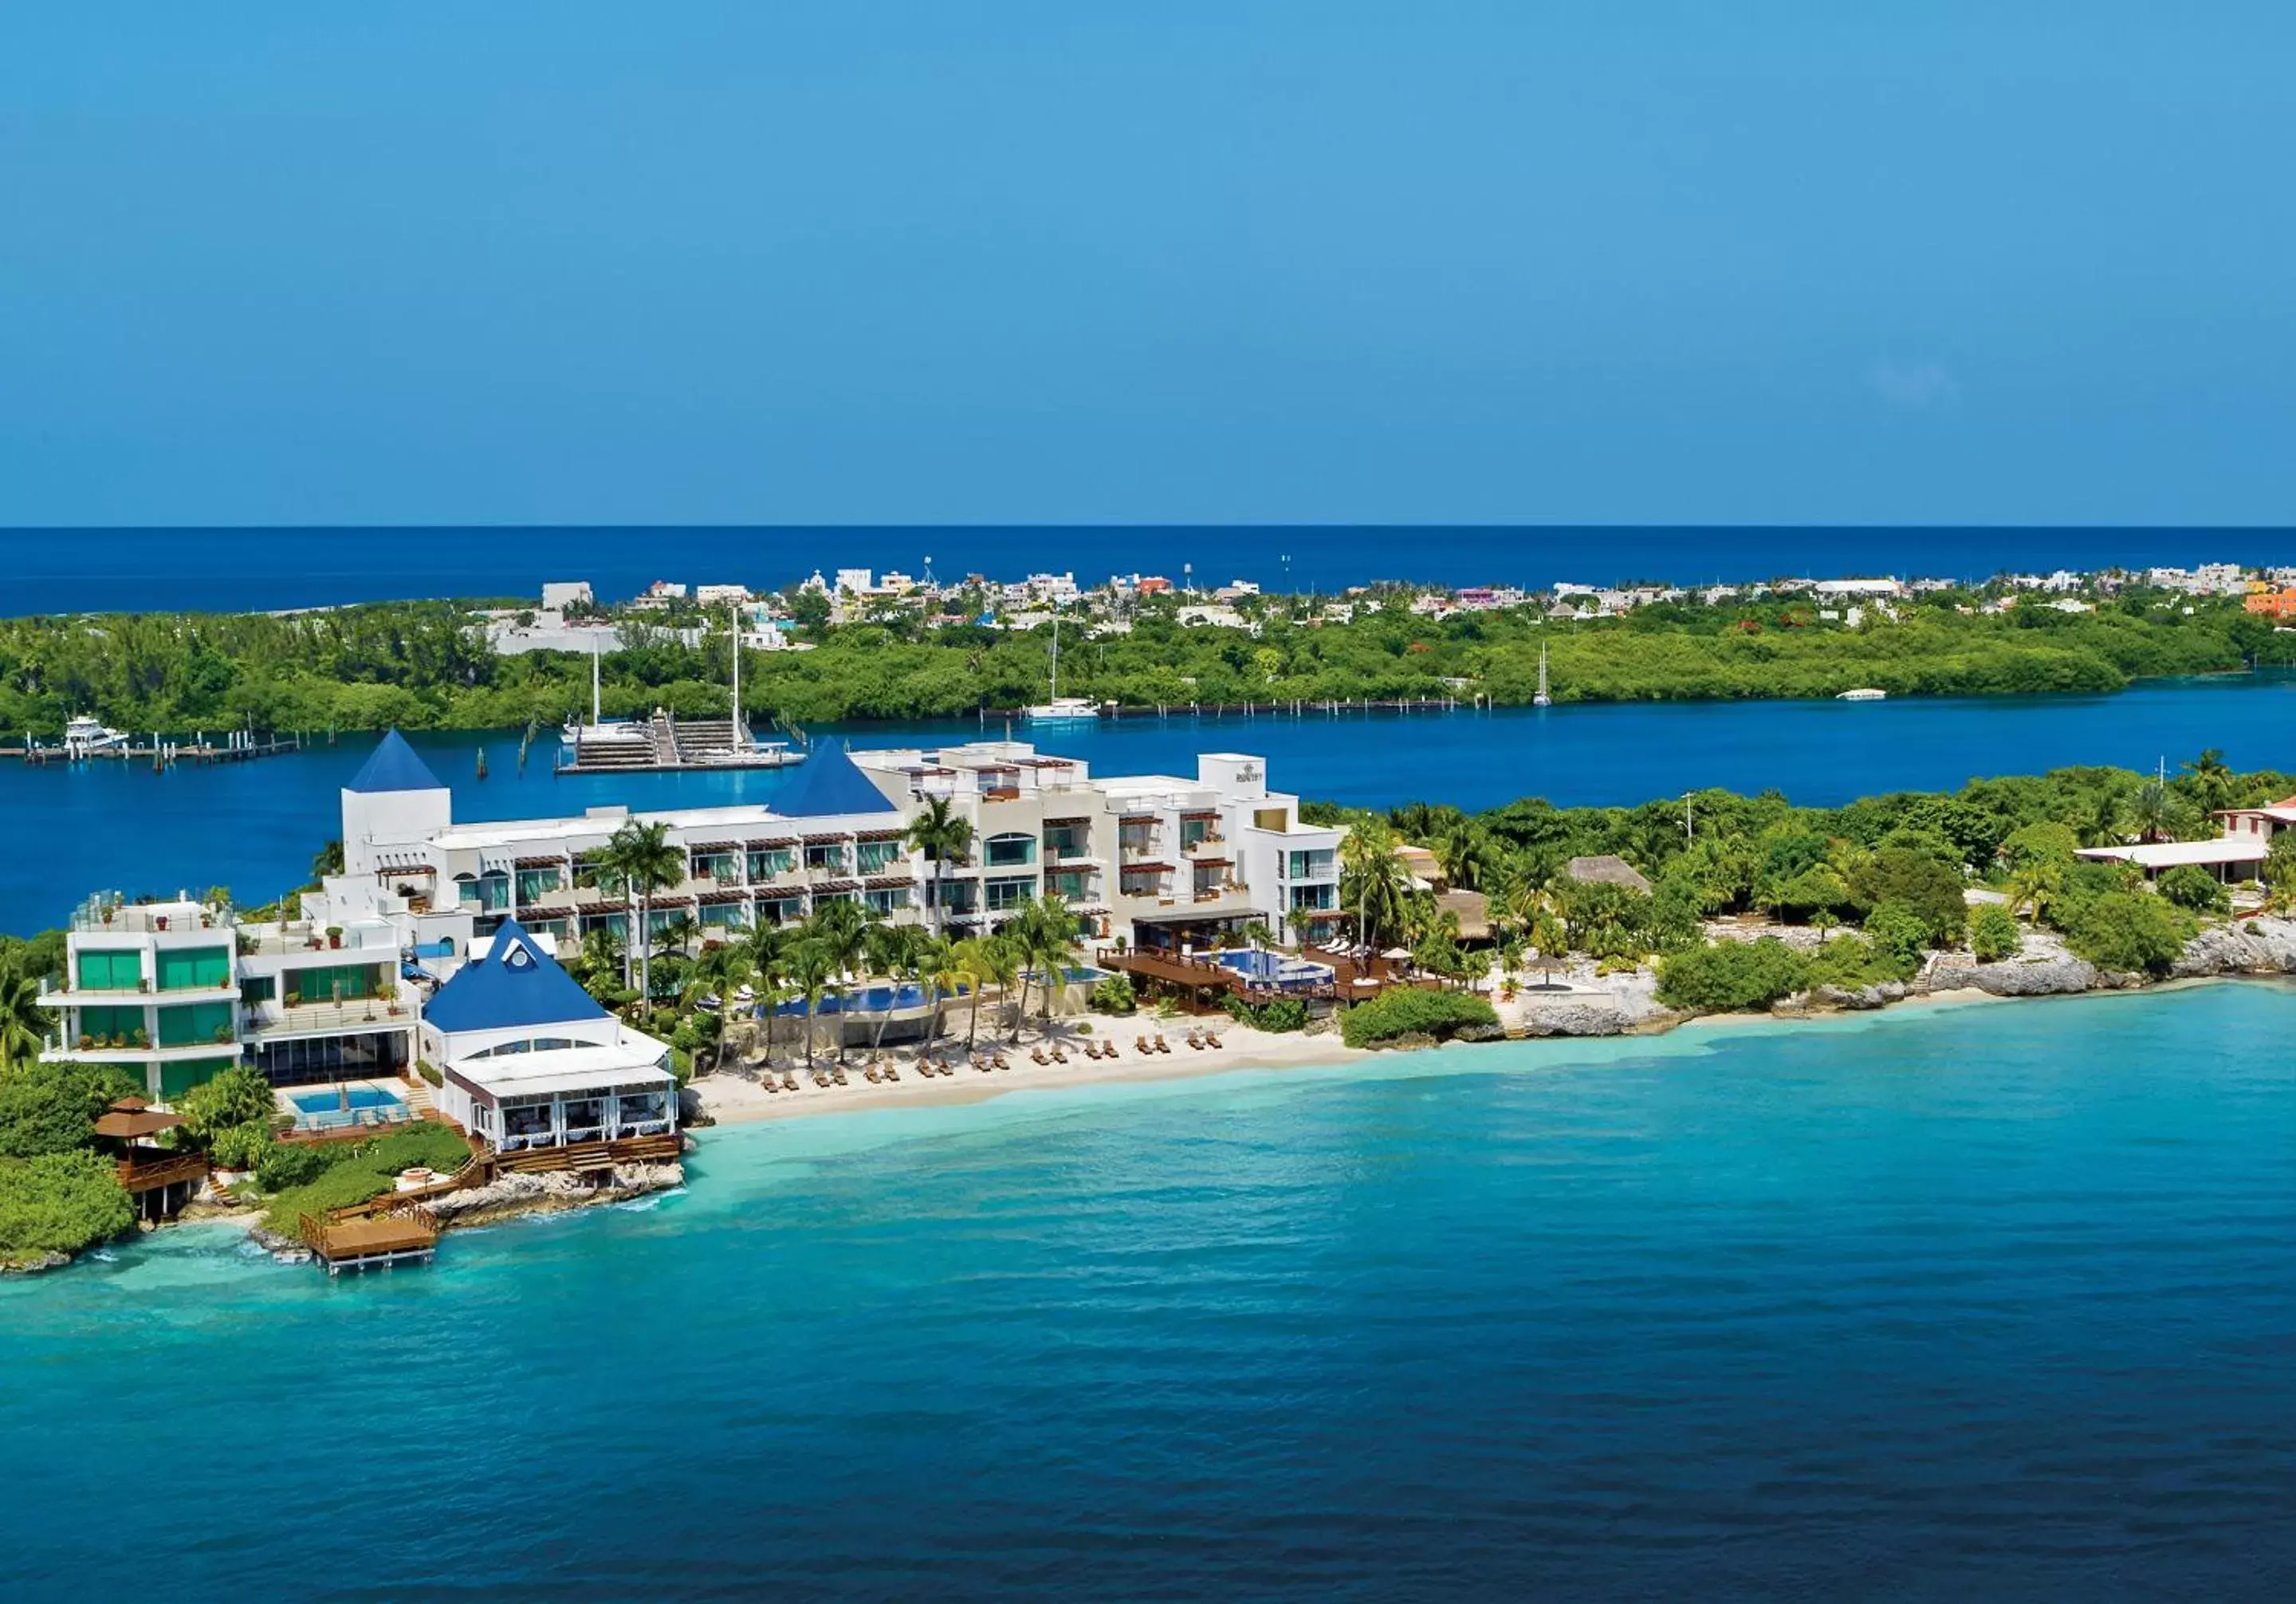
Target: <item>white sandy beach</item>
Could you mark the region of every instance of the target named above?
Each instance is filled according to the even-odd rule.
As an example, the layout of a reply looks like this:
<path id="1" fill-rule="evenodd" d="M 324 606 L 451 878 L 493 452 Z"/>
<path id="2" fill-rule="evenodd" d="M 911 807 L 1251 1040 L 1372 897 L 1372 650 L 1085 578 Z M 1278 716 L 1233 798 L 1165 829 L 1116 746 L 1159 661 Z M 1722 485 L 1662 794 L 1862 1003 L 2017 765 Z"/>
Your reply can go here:
<path id="1" fill-rule="evenodd" d="M 863 1109 L 961 1104 L 984 1101 L 1013 1090 L 1184 1078 L 1243 1069 L 1277 1070 L 1341 1064 L 1374 1056 L 1369 1051 L 1347 1048 L 1335 1034 L 1269 1034 L 1223 1020 L 1211 1021 L 1224 1044 L 1216 1050 L 1188 1048 L 1189 1021 L 1103 1020 L 1093 1037 L 1055 1033 L 1069 1062 L 1037 1065 L 1029 1055 L 1040 1041 L 1031 1029 L 1017 1048 L 998 1039 L 995 1045 L 1011 1067 L 986 1073 L 959 1060 L 949 1074 L 928 1076 L 917 1070 L 914 1049 L 890 1054 L 900 1068 L 898 1082 L 871 1084 L 861 1072 L 870 1055 L 863 1049 L 848 1049 L 847 1085 L 816 1089 L 800 1065 L 794 1070 L 800 1090 L 767 1093 L 758 1080 L 732 1072 L 695 1078 L 690 1086 L 713 1120 L 728 1125 Z M 1116 1042 L 1120 1058 L 1086 1060 L 1080 1050 L 1086 1041 Z M 1160 1030 L 1171 1051 L 1142 1057 L 1135 1051 L 1134 1037 L 1145 1034 L 1152 1042 Z M 832 1055 L 817 1052 L 816 1063 L 826 1068 Z M 961 1038 L 942 1050 L 962 1054 Z"/>

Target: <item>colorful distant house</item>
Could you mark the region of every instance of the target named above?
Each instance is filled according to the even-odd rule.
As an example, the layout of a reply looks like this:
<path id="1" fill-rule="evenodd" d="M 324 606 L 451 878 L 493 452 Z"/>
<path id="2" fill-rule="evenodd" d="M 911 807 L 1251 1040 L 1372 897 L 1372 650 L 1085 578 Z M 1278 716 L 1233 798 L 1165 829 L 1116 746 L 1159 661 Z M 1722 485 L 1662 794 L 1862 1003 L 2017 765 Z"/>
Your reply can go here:
<path id="1" fill-rule="evenodd" d="M 2296 613 L 2296 588 L 2276 590 L 2267 588 L 2252 592 L 2243 598 L 2243 610 L 2251 614 L 2283 620 Z"/>

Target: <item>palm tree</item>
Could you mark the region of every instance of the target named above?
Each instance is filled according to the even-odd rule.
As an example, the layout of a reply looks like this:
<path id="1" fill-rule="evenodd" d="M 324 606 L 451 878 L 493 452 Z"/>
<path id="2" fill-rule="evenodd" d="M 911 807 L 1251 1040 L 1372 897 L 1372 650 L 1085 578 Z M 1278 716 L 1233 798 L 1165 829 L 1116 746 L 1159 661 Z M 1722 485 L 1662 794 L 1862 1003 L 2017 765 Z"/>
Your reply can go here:
<path id="1" fill-rule="evenodd" d="M 1398 930 L 1403 925 L 1409 890 L 1408 878 L 1396 855 L 1397 839 L 1392 831 L 1378 821 L 1364 821 L 1352 825 L 1341 844 L 1341 903 L 1353 906 L 1357 915 L 1358 937 L 1366 946 L 1378 947 L 1382 937 Z"/>
<path id="2" fill-rule="evenodd" d="M 964 989 L 968 978 L 956 961 L 953 945 L 932 937 L 920 945 L 914 965 L 919 983 L 927 988 L 932 1011 L 928 1026 L 928 1044 L 938 1040 L 945 1029 L 945 998 Z"/>
<path id="3" fill-rule="evenodd" d="M 827 994 L 833 989 L 839 965 L 825 947 L 818 942 L 808 937 L 794 943 L 788 954 L 788 984 L 803 1001 L 806 1034 L 806 1066 L 810 1071 L 815 1064 L 816 1037 L 821 1003 Z"/>
<path id="4" fill-rule="evenodd" d="M 2232 806 L 2235 789 L 2234 773 L 2226 763 L 2220 749 L 2208 748 L 2182 766 L 2191 783 L 2191 788 L 2204 811 L 2211 814 Z"/>
<path id="5" fill-rule="evenodd" d="M 1048 1027 L 1056 997 L 1066 983 L 1065 969 L 1078 956 L 1077 920 L 1060 897 L 1051 895 L 1025 905 L 1021 917 L 1006 927 L 1021 958 L 1036 975 L 1043 999 L 1042 1017 Z M 1024 971 L 1022 986 L 1023 1012 L 1029 978 Z M 1019 1039 L 1017 1017 L 1013 1040 Z"/>
<path id="6" fill-rule="evenodd" d="M 2030 923 L 2038 924 L 2048 904 L 2055 901 L 2063 879 L 2062 866 L 2054 862 L 2041 861 L 2028 864 L 2013 874 L 2007 882 L 2006 894 L 2011 912 L 2025 911 Z"/>
<path id="7" fill-rule="evenodd" d="M 925 947 L 932 939 L 921 926 L 876 923 L 867 927 L 864 936 L 867 964 L 872 972 L 884 976 L 893 986 L 885 1007 L 877 1011 L 872 1042 L 873 1054 L 882 1049 L 882 1038 L 902 985 L 917 980 L 922 973 L 921 960 Z"/>
<path id="8" fill-rule="evenodd" d="M 1433 849 L 1448 887 L 1455 889 L 1480 890 L 1485 882 L 1491 855 L 1488 840 L 1472 822 L 1463 818 L 1451 824 L 1432 842 Z"/>
<path id="9" fill-rule="evenodd" d="M 48 1011 L 40 1005 L 38 980 L 13 958 L 0 962 L 0 1069 L 34 1063 L 42 1049 L 51 1020 Z"/>
<path id="10" fill-rule="evenodd" d="M 2129 806 L 2129 821 L 2137 828 L 2142 840 L 2150 843 L 2169 839 L 2175 834 L 2176 816 L 2175 798 L 2165 784 L 2157 778 L 2145 781 L 2134 794 Z"/>
<path id="11" fill-rule="evenodd" d="M 1001 1000 L 1009 994 L 1009 989 L 1021 974 L 1021 961 L 1009 937 L 1001 932 L 975 942 L 978 985 L 983 988 L 992 984 L 999 989 Z M 1013 1037 L 1017 1041 L 1017 1024 Z"/>
<path id="12" fill-rule="evenodd" d="M 636 982 L 644 1006 L 652 1006 L 651 973 L 650 902 L 654 893 L 677 884 L 686 874 L 686 858 L 684 850 L 667 840 L 668 822 L 630 820 L 614 832 L 594 860 L 599 874 L 621 885 L 636 901 L 636 922 L 627 945 L 636 951 L 639 968 Z"/>
<path id="13" fill-rule="evenodd" d="M 988 943 L 980 938 L 964 938 L 949 945 L 947 961 L 949 968 L 967 982 L 972 999 L 968 1028 L 967 1049 L 969 1054 L 977 1042 L 978 1018 L 980 1001 L 987 986 L 996 975 L 999 961 L 988 951 Z"/>
<path id="14" fill-rule="evenodd" d="M 944 864 L 964 862 L 973 844 L 973 825 L 956 810 L 947 797 L 932 797 L 909 825 L 906 845 L 927 856 L 932 867 L 932 896 L 935 935 L 945 934 L 945 911 L 942 894 Z"/>

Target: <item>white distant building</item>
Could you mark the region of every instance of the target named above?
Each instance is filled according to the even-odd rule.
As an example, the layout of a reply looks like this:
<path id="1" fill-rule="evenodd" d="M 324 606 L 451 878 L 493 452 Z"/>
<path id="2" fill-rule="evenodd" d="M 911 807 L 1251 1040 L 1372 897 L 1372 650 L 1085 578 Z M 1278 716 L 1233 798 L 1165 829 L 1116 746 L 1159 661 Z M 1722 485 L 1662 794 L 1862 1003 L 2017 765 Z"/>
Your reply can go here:
<path id="1" fill-rule="evenodd" d="M 873 590 L 873 571 L 866 569 L 841 569 L 836 570 L 833 588 L 837 591 L 850 595 L 861 595 Z"/>
<path id="2" fill-rule="evenodd" d="M 706 607 L 725 607 L 743 605 L 750 600 L 750 593 L 745 585 L 738 584 L 710 584 L 699 585 L 694 592 L 696 602 Z"/>
<path id="3" fill-rule="evenodd" d="M 594 599 L 591 585 L 586 581 L 574 582 L 547 582 L 541 588 L 541 605 L 544 610 L 562 612 L 567 607 L 578 604 L 586 606 L 594 604 Z"/>
<path id="4" fill-rule="evenodd" d="M 1905 586 L 1895 577 L 1838 578 L 1815 581 L 1813 587 L 1821 595 L 1839 597 L 1846 596 L 1893 597 L 1905 593 Z"/>

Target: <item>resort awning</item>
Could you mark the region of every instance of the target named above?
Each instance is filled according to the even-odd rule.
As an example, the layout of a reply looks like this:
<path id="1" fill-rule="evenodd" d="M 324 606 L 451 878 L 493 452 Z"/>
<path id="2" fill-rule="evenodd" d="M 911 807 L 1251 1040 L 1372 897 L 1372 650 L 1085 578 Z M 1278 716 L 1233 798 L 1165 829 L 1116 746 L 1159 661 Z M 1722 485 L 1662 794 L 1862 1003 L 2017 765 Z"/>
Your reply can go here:
<path id="1" fill-rule="evenodd" d="M 737 840 L 690 843 L 687 850 L 693 853 L 724 853 L 742 850 L 742 843 Z"/>
<path id="2" fill-rule="evenodd" d="M 1215 822 L 1220 817 L 1217 810 L 1193 810 L 1181 813 L 1178 817 L 1184 822 Z"/>
<path id="3" fill-rule="evenodd" d="M 774 838 L 775 839 L 750 839 L 746 844 L 747 849 L 752 851 L 762 851 L 791 848 L 800 844 L 797 838 Z"/>
<path id="4" fill-rule="evenodd" d="M 1200 856 L 1190 860 L 1198 868 L 1233 866 L 1233 859 L 1224 856 Z"/>
<path id="5" fill-rule="evenodd" d="M 841 845 L 852 839 L 852 832 L 849 831 L 808 833 L 804 839 L 806 845 Z"/>
<path id="6" fill-rule="evenodd" d="M 866 831 L 857 832 L 853 838 L 857 843 L 872 843 L 899 840 L 906 834 L 902 829 Z"/>
<path id="7" fill-rule="evenodd" d="M 1133 863 L 1119 864 L 1119 874 L 1141 873 L 1158 873 L 1169 872 L 1173 866 L 1170 863 Z"/>
<path id="8" fill-rule="evenodd" d="M 817 893 L 841 893 L 863 889 L 863 882 L 857 880 L 832 880 L 818 882 L 812 886 L 811 889 Z"/>
<path id="9" fill-rule="evenodd" d="M 741 903 L 747 900 L 750 893 L 744 889 L 736 888 L 707 891 L 698 894 L 701 904 L 713 905 Z"/>
<path id="10" fill-rule="evenodd" d="M 911 878 L 906 875 L 873 877 L 865 882 L 868 889 L 887 889 L 908 887 L 913 884 Z"/>
<path id="11" fill-rule="evenodd" d="M 563 866 L 565 857 L 562 855 L 557 856 L 524 856 L 514 859 L 515 867 L 522 870 Z"/>

